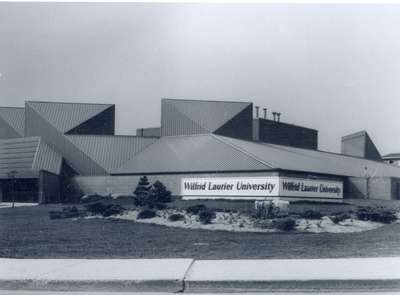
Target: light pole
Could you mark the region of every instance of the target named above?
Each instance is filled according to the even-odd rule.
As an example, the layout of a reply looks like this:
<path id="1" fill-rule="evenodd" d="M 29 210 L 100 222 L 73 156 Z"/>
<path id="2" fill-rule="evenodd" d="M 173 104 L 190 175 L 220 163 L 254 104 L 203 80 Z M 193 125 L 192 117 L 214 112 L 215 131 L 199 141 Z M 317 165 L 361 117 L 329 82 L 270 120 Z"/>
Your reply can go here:
<path id="1" fill-rule="evenodd" d="M 15 178 L 18 172 L 14 170 L 7 172 L 8 178 L 12 179 L 11 180 L 11 187 L 12 203 L 12 208 L 14 208 L 15 204 L 15 197 L 14 186 Z"/>

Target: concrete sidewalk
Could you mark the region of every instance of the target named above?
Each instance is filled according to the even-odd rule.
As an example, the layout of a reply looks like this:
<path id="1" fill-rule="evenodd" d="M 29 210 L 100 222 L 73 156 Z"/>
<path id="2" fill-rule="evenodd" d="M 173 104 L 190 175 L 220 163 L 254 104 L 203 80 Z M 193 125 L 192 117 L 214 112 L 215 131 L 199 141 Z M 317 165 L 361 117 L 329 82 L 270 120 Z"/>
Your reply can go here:
<path id="1" fill-rule="evenodd" d="M 400 258 L 388 258 L 315 259 L 249 260 L 208 260 L 178 259 L 115 259 L 111 260 L 73 259 L 0 259 L 0 290 L 41 290 L 64 291 L 127 291 L 138 292 L 142 291 L 151 292 L 227 292 L 250 291 L 319 291 L 358 290 L 363 291 L 380 290 L 400 290 Z"/>

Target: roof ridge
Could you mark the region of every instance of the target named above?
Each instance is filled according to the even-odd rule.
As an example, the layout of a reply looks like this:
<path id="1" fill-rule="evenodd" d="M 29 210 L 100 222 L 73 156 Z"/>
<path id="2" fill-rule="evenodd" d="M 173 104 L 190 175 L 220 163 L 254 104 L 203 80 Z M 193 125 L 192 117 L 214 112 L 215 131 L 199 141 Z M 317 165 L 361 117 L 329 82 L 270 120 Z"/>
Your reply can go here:
<path id="1" fill-rule="evenodd" d="M 91 105 L 100 105 L 115 106 L 115 104 L 98 103 L 94 103 L 76 102 L 65 102 L 51 101 L 47 101 L 31 100 L 27 100 L 24 102 L 29 103 L 44 103 L 61 104 L 74 104 Z"/>
<path id="2" fill-rule="evenodd" d="M 21 107 L 11 106 L 0 106 L 0 109 L 4 108 L 19 109 L 25 109 L 25 107 Z"/>
<path id="3" fill-rule="evenodd" d="M 216 139 L 232 147 L 242 153 L 267 166 L 270 168 L 277 168 L 279 167 L 274 167 L 272 164 L 265 161 L 261 159 L 255 155 L 237 146 L 231 142 L 227 141 L 226 141 L 222 138 L 220 138 L 225 136 L 216 135 L 211 133 L 210 135 L 214 137 Z M 252 143 L 254 142 L 250 141 L 248 142 Z"/>
<path id="4" fill-rule="evenodd" d="M 204 102 L 213 102 L 230 103 L 238 103 L 247 104 L 251 104 L 254 102 L 246 101 L 240 101 L 222 100 L 216 100 L 214 99 L 210 100 L 192 99 L 188 99 L 170 98 L 163 98 L 160 100 L 168 100 L 183 101 L 187 101 Z"/>

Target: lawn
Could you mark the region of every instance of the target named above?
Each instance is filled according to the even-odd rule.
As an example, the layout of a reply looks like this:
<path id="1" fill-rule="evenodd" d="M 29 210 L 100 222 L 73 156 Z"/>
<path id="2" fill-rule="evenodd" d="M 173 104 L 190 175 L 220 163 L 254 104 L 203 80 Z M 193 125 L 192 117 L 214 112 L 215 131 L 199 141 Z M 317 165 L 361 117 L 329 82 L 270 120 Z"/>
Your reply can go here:
<path id="1" fill-rule="evenodd" d="M 43 205 L 34 207 L 25 207 L 0 209 L 0 257 L 35 258 L 160 258 L 191 257 L 201 259 L 265 258 L 324 258 L 357 257 L 400 256 L 400 223 L 386 225 L 378 229 L 360 233 L 342 234 L 278 233 L 242 233 L 200 230 L 191 230 L 138 223 L 120 220 L 94 219 L 73 219 L 49 220 L 48 211 L 61 209 L 62 205 Z"/>

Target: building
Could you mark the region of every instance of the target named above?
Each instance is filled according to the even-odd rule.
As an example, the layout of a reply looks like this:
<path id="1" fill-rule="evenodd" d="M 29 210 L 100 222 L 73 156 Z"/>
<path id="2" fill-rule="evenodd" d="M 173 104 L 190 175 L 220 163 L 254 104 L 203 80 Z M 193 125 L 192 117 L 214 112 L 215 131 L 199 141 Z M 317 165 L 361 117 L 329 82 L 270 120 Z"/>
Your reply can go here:
<path id="1" fill-rule="evenodd" d="M 400 153 L 392 153 L 390 154 L 384 155 L 382 158 L 386 163 L 397 166 L 400 166 Z"/>
<path id="2" fill-rule="evenodd" d="M 258 116 L 259 106 L 254 108 L 251 102 L 212 101 L 162 99 L 160 127 L 138 128 L 135 136 L 117 136 L 114 129 L 115 105 L 27 101 L 24 108 L 0 108 L 0 179 L 2 200 L 10 200 L 10 192 L 14 186 L 18 200 L 25 200 L 28 195 L 35 201 L 43 202 L 64 201 L 88 193 L 113 194 L 131 194 L 142 175 L 147 175 L 151 181 L 160 180 L 176 195 L 186 199 L 208 198 L 254 199 L 269 196 L 340 199 L 355 198 L 400 199 L 400 168 L 385 163 L 373 142 L 365 131 L 342 137 L 342 154 L 318 151 L 318 130 L 281 122 L 279 113 L 274 113 L 274 118 L 269 120 L 265 107 L 263 119 Z"/>

